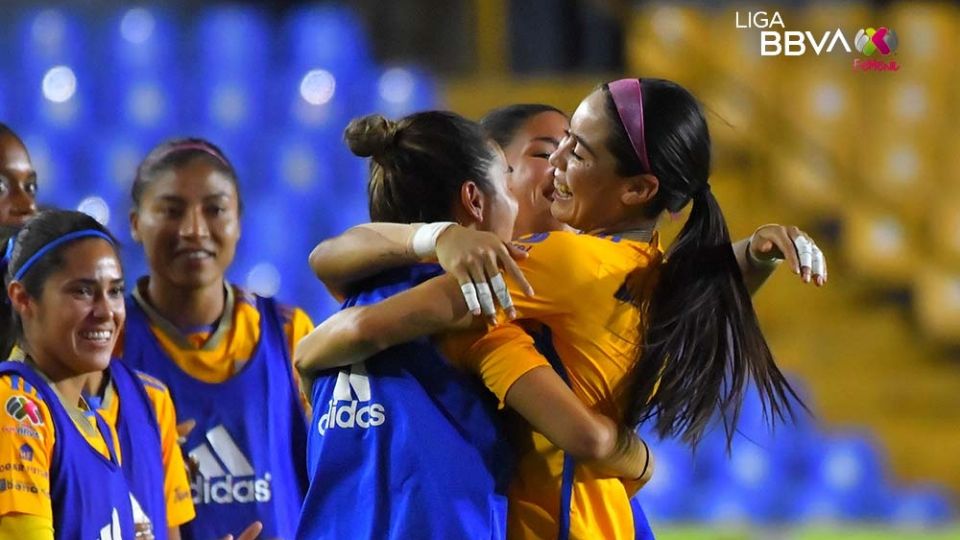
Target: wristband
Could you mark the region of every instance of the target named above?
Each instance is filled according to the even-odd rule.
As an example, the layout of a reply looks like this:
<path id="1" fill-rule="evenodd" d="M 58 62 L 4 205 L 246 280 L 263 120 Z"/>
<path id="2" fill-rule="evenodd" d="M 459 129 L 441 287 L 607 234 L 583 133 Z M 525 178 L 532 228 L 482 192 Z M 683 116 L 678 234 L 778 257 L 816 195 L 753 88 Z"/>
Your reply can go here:
<path id="1" fill-rule="evenodd" d="M 645 461 L 643 469 L 641 473 L 635 480 L 641 480 L 648 470 L 650 462 L 650 453 L 649 448 L 647 444 L 643 439 L 638 437 L 638 438 L 643 445 L 646 453 Z"/>
<path id="2" fill-rule="evenodd" d="M 434 222 L 421 225 L 415 232 L 411 240 L 411 247 L 417 257 L 424 259 L 434 257 L 436 253 L 436 245 L 437 239 L 441 233 L 451 226 L 456 224 L 453 222 Z"/>
<path id="3" fill-rule="evenodd" d="M 751 237 L 746 246 L 746 256 L 749 264 L 753 267 L 759 269 L 767 270 L 776 268 L 783 260 L 778 258 L 762 259 L 757 258 L 752 252 L 750 248 L 753 238 Z"/>

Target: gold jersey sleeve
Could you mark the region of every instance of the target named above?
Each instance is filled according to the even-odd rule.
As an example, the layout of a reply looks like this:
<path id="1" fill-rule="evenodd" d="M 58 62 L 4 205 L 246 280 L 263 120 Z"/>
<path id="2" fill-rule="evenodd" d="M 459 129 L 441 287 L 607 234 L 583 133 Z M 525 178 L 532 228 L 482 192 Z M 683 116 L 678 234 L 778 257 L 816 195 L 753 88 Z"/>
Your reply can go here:
<path id="1" fill-rule="evenodd" d="M 50 470 L 55 440 L 55 430 L 49 410 L 34 388 L 16 375 L 6 375 L 0 378 L 0 401 L 5 409 L 0 412 L 0 490 L 0 516 L 23 514 L 53 520 L 50 490 Z"/>
<path id="2" fill-rule="evenodd" d="M 174 405 L 168 389 L 163 383 L 151 376 L 137 372 L 156 413 L 161 438 L 162 454 L 164 469 L 164 493 L 166 506 L 168 527 L 176 527 L 192 520 L 196 515 L 193 504 L 187 471 L 181 449 L 178 444 L 178 434 L 176 428 L 176 414 Z"/>
<path id="3" fill-rule="evenodd" d="M 512 281 L 507 282 L 519 315 L 512 328 L 524 327 L 540 335 L 538 350 L 561 366 L 574 393 L 584 404 L 614 419 L 622 418 L 621 397 L 622 385 L 636 359 L 641 338 L 639 310 L 628 292 L 628 276 L 646 283 L 663 258 L 657 243 L 638 242 L 613 236 L 603 237 L 561 232 L 531 235 L 515 243 L 530 255 L 518 263 L 536 293 L 530 298 Z M 517 472 L 510 490 L 509 535 L 512 539 L 556 537 L 564 454 L 523 421 L 514 421 L 509 434 L 518 452 Z M 570 534 L 571 538 L 632 538 L 634 533 L 628 495 L 621 480 L 601 477 L 588 467 L 577 464 L 571 494 Z M 509 326 L 497 325 L 464 350 L 463 364 L 481 366 L 493 373 L 514 369 L 510 364 L 523 355 L 517 352 L 532 345 Z"/>
<path id="4" fill-rule="evenodd" d="M 457 367 L 476 374 L 481 378 L 487 388 L 496 395 L 502 408 L 507 392 L 518 379 L 534 368 L 549 365 L 548 361 L 535 349 L 533 340 L 527 332 L 518 325 L 511 323 L 504 323 L 498 325 L 485 334 L 473 331 L 456 333 L 442 338 L 440 344 L 443 354 Z"/>

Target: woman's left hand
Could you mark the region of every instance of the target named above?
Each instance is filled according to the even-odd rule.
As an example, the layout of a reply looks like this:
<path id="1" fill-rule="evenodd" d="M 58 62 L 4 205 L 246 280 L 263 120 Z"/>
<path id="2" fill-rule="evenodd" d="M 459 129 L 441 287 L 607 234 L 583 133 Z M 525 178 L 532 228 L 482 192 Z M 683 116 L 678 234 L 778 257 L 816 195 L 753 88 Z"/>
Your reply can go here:
<path id="1" fill-rule="evenodd" d="M 753 233 L 747 248 L 747 256 L 750 263 L 757 264 L 768 264 L 777 259 L 786 260 L 795 274 L 799 274 L 805 283 L 813 282 L 818 286 L 826 285 L 827 278 L 827 266 L 824 254 L 808 234 L 795 226 L 787 226 L 776 224 L 768 224 L 760 227 Z"/>

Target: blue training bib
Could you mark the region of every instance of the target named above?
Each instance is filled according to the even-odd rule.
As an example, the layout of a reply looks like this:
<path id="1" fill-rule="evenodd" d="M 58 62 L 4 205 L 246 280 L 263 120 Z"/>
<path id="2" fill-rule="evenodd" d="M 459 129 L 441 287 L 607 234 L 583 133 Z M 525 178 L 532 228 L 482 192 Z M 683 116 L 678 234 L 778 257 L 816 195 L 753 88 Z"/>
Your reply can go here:
<path id="1" fill-rule="evenodd" d="M 92 447 L 78 430 L 52 388 L 30 367 L 20 362 L 0 362 L 0 375 L 11 375 L 15 389 L 21 385 L 27 393 L 32 386 L 47 406 L 55 429 L 55 445 L 50 467 L 50 490 L 55 538 L 64 540 L 85 539 L 116 540 L 135 537 L 129 486 L 115 454 L 109 428 L 100 416 L 96 415 L 98 426 L 112 455 L 108 459 Z"/>
<path id="2" fill-rule="evenodd" d="M 305 456 L 306 420 L 295 384 L 285 335 L 274 300 L 257 297 L 257 308 L 260 315 L 260 337 L 252 357 L 238 373 L 223 383 L 205 383 L 183 371 L 167 356 L 151 331 L 146 315 L 132 298 L 128 297 L 123 359 L 131 366 L 157 378 L 168 386 L 180 420 L 194 419 L 197 423 L 184 445 L 185 452 L 199 462 L 200 473 L 191 483 L 197 517 L 182 527 L 184 539 L 211 540 L 230 534 L 237 535 L 256 519 L 264 523 L 262 538 L 292 539 L 294 535 L 306 486 Z"/>
<path id="3" fill-rule="evenodd" d="M 450 366 L 426 338 L 389 349 L 363 363 L 319 374 L 311 390 L 314 415 L 308 438 L 309 486 L 297 536 L 302 539 L 386 539 L 435 538 L 503 539 L 506 533 L 506 491 L 512 471 L 510 467 L 511 450 L 501 435 L 494 396 L 475 378 Z M 345 307 L 375 303 L 442 273 L 437 265 L 421 265 L 381 275 L 345 303 Z"/>

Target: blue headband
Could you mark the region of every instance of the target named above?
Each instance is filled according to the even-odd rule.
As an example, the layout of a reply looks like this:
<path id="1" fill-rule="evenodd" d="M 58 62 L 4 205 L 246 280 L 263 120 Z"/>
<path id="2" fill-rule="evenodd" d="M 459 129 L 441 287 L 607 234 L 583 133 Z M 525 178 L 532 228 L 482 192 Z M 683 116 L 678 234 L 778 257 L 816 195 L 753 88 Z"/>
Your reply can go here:
<path id="1" fill-rule="evenodd" d="M 101 231 L 89 229 L 72 232 L 57 238 L 42 247 L 33 254 L 19 269 L 14 276 L 14 280 L 20 281 L 33 264 L 48 252 L 65 243 L 76 239 L 88 237 L 98 237 L 104 239 L 113 245 L 113 239 L 108 235 Z M 13 244 L 11 241 L 7 248 L 7 255 L 4 257 L 9 257 Z"/>

